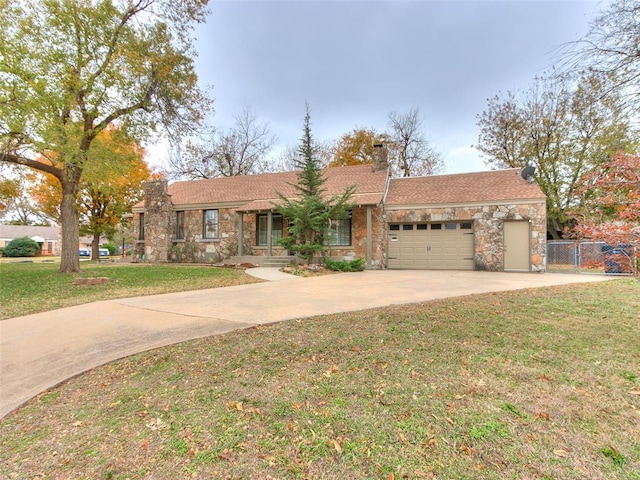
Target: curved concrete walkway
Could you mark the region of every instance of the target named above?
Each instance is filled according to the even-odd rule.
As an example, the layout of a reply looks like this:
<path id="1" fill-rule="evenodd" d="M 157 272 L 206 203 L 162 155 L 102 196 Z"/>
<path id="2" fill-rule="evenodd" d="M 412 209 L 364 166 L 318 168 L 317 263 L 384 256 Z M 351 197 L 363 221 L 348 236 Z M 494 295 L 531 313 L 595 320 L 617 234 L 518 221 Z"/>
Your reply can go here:
<path id="1" fill-rule="evenodd" d="M 580 275 L 441 271 L 370 271 L 306 278 L 295 277 L 272 269 L 258 268 L 247 272 L 264 279 L 276 281 L 214 289 L 103 301 L 0 321 L 0 419 L 34 396 L 69 378 L 95 367 L 132 354 L 183 341 L 290 319 L 473 294 L 574 283 L 608 280 L 608 277 Z"/>

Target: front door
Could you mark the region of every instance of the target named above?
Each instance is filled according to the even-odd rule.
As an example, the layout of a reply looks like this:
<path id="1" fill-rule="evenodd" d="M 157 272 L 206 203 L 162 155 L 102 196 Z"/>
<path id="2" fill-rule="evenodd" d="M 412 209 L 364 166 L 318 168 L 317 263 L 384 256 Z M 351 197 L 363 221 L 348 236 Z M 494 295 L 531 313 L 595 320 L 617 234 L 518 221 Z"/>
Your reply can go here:
<path id="1" fill-rule="evenodd" d="M 504 271 L 530 271 L 530 225 L 528 221 L 504 221 Z"/>

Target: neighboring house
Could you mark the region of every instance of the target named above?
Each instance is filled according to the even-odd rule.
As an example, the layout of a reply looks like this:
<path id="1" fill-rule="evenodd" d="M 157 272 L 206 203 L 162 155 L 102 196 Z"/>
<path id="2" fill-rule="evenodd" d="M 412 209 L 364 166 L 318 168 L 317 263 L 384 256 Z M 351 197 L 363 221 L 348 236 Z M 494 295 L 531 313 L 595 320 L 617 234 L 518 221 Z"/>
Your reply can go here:
<path id="1" fill-rule="evenodd" d="M 41 248 L 39 255 L 44 256 L 59 256 L 61 253 L 61 231 L 60 227 L 33 226 L 13 225 L 0 225 L 0 247 L 6 246 L 11 240 L 26 236 L 40 244 Z M 79 249 L 91 251 L 92 241 L 92 237 L 84 236 L 79 238 Z M 107 241 L 105 238 L 101 238 L 101 245 Z"/>
<path id="2" fill-rule="evenodd" d="M 94 236 L 80 236 L 79 239 L 79 248 L 82 249 L 86 249 L 90 250 L 92 249 L 93 241 Z M 106 237 L 101 237 L 100 236 L 99 245 L 103 245 L 109 241 Z"/>
<path id="3" fill-rule="evenodd" d="M 0 225 L 0 247 L 4 247 L 12 240 L 16 238 L 28 237 L 37 242 L 40 246 L 40 251 L 39 255 L 46 256 L 56 256 L 60 255 L 60 247 L 61 243 L 59 227 L 36 226 L 14 225 Z"/>
<path id="4" fill-rule="evenodd" d="M 332 257 L 365 258 L 369 268 L 445 269 L 505 271 L 543 271 L 545 267 L 546 225 L 546 198 L 538 186 L 523 179 L 520 169 L 422 177 L 389 178 L 385 149 L 375 148 L 373 165 L 329 168 L 325 170 L 327 196 L 342 193 L 349 185 L 356 185 L 350 219 L 330 222 L 329 253 Z M 149 182 L 145 199 L 133 208 L 135 249 L 134 260 L 154 262 L 250 262 L 260 264 L 271 262 L 276 257 L 288 261 L 293 259 L 276 241 L 287 234 L 287 221 L 277 213 L 278 192 L 288 197 L 295 195 L 296 172 L 278 173 L 177 182 L 169 185 L 165 181 Z"/>

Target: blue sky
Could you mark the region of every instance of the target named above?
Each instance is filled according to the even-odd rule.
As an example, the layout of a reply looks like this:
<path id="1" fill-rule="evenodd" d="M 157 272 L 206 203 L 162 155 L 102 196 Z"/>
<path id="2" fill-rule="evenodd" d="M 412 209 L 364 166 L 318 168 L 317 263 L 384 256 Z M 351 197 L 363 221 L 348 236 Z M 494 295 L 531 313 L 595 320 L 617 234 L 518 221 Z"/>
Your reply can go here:
<path id="1" fill-rule="evenodd" d="M 476 116 L 486 108 L 486 99 L 506 90 L 526 89 L 535 76 L 549 70 L 557 59 L 557 50 L 562 44 L 579 39 L 587 32 L 590 23 L 606 3 L 588 1 L 338 1 L 278 1 L 212 0 L 209 21 L 197 28 L 197 71 L 202 85 L 212 87 L 215 113 L 209 121 L 218 128 L 230 128 L 236 115 L 246 106 L 252 108 L 262 120 L 267 121 L 278 138 L 280 147 L 295 145 L 300 137 L 306 101 L 311 107 L 313 135 L 322 140 L 336 139 L 356 127 L 373 127 L 380 131 L 386 129 L 388 113 L 418 107 L 425 119 L 426 135 L 444 155 L 447 174 L 487 169 L 478 152 L 470 146 L 477 141 Z"/>

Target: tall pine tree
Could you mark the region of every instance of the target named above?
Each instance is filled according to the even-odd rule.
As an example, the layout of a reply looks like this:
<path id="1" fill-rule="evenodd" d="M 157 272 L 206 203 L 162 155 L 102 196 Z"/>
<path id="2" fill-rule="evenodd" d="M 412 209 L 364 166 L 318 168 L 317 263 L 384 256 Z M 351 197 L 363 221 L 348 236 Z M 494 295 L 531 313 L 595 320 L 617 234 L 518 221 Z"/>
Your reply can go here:
<path id="1" fill-rule="evenodd" d="M 325 256 L 326 250 L 325 239 L 331 220 L 343 219 L 348 217 L 352 206 L 349 201 L 356 188 L 350 185 L 343 193 L 326 198 L 326 179 L 317 156 L 317 149 L 313 140 L 311 129 L 310 111 L 307 104 L 304 120 L 303 133 L 298 151 L 299 155 L 296 162 L 298 184 L 291 184 L 297 192 L 296 198 L 286 198 L 282 193 L 278 193 L 282 203 L 276 206 L 277 211 L 289 222 L 288 236 L 281 239 L 279 244 L 309 262 L 317 255 Z"/>

